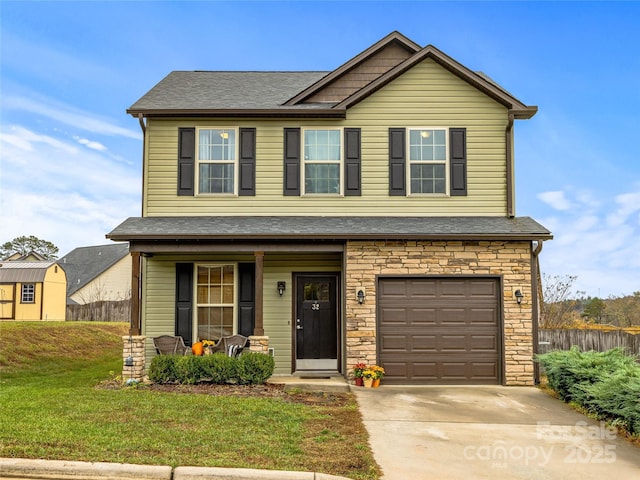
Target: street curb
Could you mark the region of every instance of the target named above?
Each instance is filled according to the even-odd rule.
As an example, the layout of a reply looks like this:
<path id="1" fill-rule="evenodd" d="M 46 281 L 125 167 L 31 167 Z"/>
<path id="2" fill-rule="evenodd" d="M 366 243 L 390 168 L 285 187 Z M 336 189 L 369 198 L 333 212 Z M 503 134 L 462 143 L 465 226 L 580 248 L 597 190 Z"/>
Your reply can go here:
<path id="1" fill-rule="evenodd" d="M 31 480 L 98 480 L 102 479 L 113 480 L 350 480 L 345 477 L 330 475 L 321 473 L 229 468 L 199 467 L 177 467 L 173 469 L 169 466 L 137 465 L 129 464 L 29 459 L 0 458 L 0 480 L 10 479 Z"/>
<path id="2" fill-rule="evenodd" d="M 62 480 L 66 479 L 83 480 L 107 479 L 112 480 L 172 480 L 172 468 L 168 466 L 138 465 L 114 463 L 47 460 L 0 458 L 0 480 L 7 478 L 32 479 L 49 479 Z"/>

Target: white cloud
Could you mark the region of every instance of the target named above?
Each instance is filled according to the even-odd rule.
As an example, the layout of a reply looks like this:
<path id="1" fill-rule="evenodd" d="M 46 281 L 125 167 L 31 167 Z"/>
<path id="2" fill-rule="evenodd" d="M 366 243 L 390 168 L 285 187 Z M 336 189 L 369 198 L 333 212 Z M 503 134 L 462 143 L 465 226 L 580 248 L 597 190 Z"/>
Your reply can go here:
<path id="1" fill-rule="evenodd" d="M 16 110 L 31 113 L 49 118 L 73 127 L 77 129 L 108 136 L 119 136 L 139 140 L 142 138 L 142 134 L 138 131 L 125 128 L 116 125 L 109 121 L 99 118 L 94 114 L 82 111 L 75 108 L 50 99 L 40 98 L 37 101 L 23 96 L 15 95 L 4 96 L 2 101 L 3 109 L 10 110 Z"/>
<path id="2" fill-rule="evenodd" d="M 85 138 L 81 138 L 77 136 L 74 136 L 73 139 L 75 140 L 79 143 L 88 147 L 88 148 L 100 151 L 106 151 L 107 147 L 100 143 L 95 141 L 91 141 Z"/>
<path id="3" fill-rule="evenodd" d="M 634 213 L 640 211 L 640 191 L 627 192 L 616 195 L 608 195 L 598 192 L 599 202 L 590 201 L 592 194 L 574 193 L 571 187 L 552 198 L 559 198 L 574 206 L 569 210 L 556 210 L 553 216 L 539 219 L 541 223 L 554 232 L 554 240 L 545 243 L 541 259 L 541 270 L 551 275 L 574 275 L 578 277 L 575 286 L 577 290 L 585 291 L 587 295 L 604 297 L 630 294 L 640 289 L 640 223 Z M 538 195 L 542 200 L 545 195 Z"/>
<path id="4" fill-rule="evenodd" d="M 0 199 L 0 209 L 2 213 L 2 241 L 8 241 L 22 235 L 34 235 L 54 243 L 60 250 L 60 254 L 64 254 L 76 247 L 108 243 L 104 235 L 129 216 L 140 215 L 140 173 L 138 167 L 114 160 L 105 150 L 79 149 L 71 138 L 56 138 L 19 126 L 3 127 L 0 133 L 0 150 L 2 154 L 2 195 Z"/>
<path id="5" fill-rule="evenodd" d="M 556 210 L 562 211 L 572 209 L 572 204 L 567 199 L 563 191 L 550 191 L 546 192 L 538 193 L 537 197 L 544 202 Z"/>

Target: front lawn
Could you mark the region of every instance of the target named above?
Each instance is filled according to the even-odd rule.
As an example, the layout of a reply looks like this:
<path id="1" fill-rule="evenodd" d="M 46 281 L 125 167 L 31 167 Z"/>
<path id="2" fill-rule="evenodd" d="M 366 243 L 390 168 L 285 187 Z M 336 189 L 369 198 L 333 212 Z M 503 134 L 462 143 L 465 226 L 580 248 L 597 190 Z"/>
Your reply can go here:
<path id="1" fill-rule="evenodd" d="M 213 466 L 313 471 L 345 476 L 356 479 L 377 479 L 379 471 L 368 446 L 368 438 L 355 402 L 350 394 L 331 394 L 287 393 L 274 387 L 151 388 L 147 387 L 113 389 L 114 382 L 105 381 L 121 371 L 122 324 L 68 323 L 0 323 L 0 387 L 0 457 L 56 459 L 184 466 Z"/>

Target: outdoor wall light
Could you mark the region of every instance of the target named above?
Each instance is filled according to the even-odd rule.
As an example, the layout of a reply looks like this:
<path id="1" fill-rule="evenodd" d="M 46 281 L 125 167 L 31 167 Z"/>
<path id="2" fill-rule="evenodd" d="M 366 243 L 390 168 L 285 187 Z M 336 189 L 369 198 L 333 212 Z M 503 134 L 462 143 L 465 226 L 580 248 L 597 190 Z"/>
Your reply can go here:
<path id="1" fill-rule="evenodd" d="M 134 365 L 134 360 L 132 354 L 132 337 L 133 336 L 129 335 L 129 345 L 130 353 L 126 359 L 125 358 L 124 365 L 126 367 L 133 367 Z"/>
<path id="2" fill-rule="evenodd" d="M 286 282 L 284 281 L 279 281 L 278 280 L 277 285 L 278 294 L 282 297 L 286 289 Z"/>
<path id="3" fill-rule="evenodd" d="M 520 289 L 517 289 L 514 293 L 518 306 L 519 305 L 521 304 L 524 297 L 524 295 Z"/>
<path id="4" fill-rule="evenodd" d="M 365 297 L 365 292 L 363 288 L 359 288 L 356 295 L 359 304 L 363 304 Z"/>

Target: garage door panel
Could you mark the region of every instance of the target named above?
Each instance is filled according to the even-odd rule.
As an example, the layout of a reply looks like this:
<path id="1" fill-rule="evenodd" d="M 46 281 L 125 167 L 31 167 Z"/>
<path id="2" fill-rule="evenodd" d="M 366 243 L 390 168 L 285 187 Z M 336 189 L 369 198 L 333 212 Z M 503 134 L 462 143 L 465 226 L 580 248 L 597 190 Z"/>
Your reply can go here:
<path id="1" fill-rule="evenodd" d="M 498 339 L 496 335 L 474 335 L 470 337 L 469 350 L 473 352 L 485 352 L 498 353 Z"/>
<path id="2" fill-rule="evenodd" d="M 379 279 L 379 321 L 378 332 L 380 360 L 386 371 L 385 383 L 448 384 L 499 384 L 501 353 L 499 311 L 500 305 L 498 280 L 494 278 L 412 278 Z M 391 283 L 391 288 L 387 288 L 387 282 Z"/>
<path id="3" fill-rule="evenodd" d="M 468 283 L 469 287 L 469 296 L 475 298 L 485 297 L 486 298 L 492 299 L 497 297 L 497 282 L 491 282 L 483 280 L 475 280 L 471 279 Z"/>
<path id="4" fill-rule="evenodd" d="M 380 309 L 380 320 L 382 324 L 407 324 L 407 312 L 406 308 L 392 307 L 386 307 Z"/>
<path id="5" fill-rule="evenodd" d="M 437 297 L 437 283 L 435 280 L 431 281 L 423 281 L 419 280 L 413 281 L 409 280 L 407 283 L 407 291 L 406 289 L 407 297 L 414 299 L 431 299 Z"/>
<path id="6" fill-rule="evenodd" d="M 460 280 L 454 279 L 450 279 L 446 280 L 440 280 L 439 296 L 447 298 L 464 298 L 467 296 L 465 280 L 461 279 Z"/>

